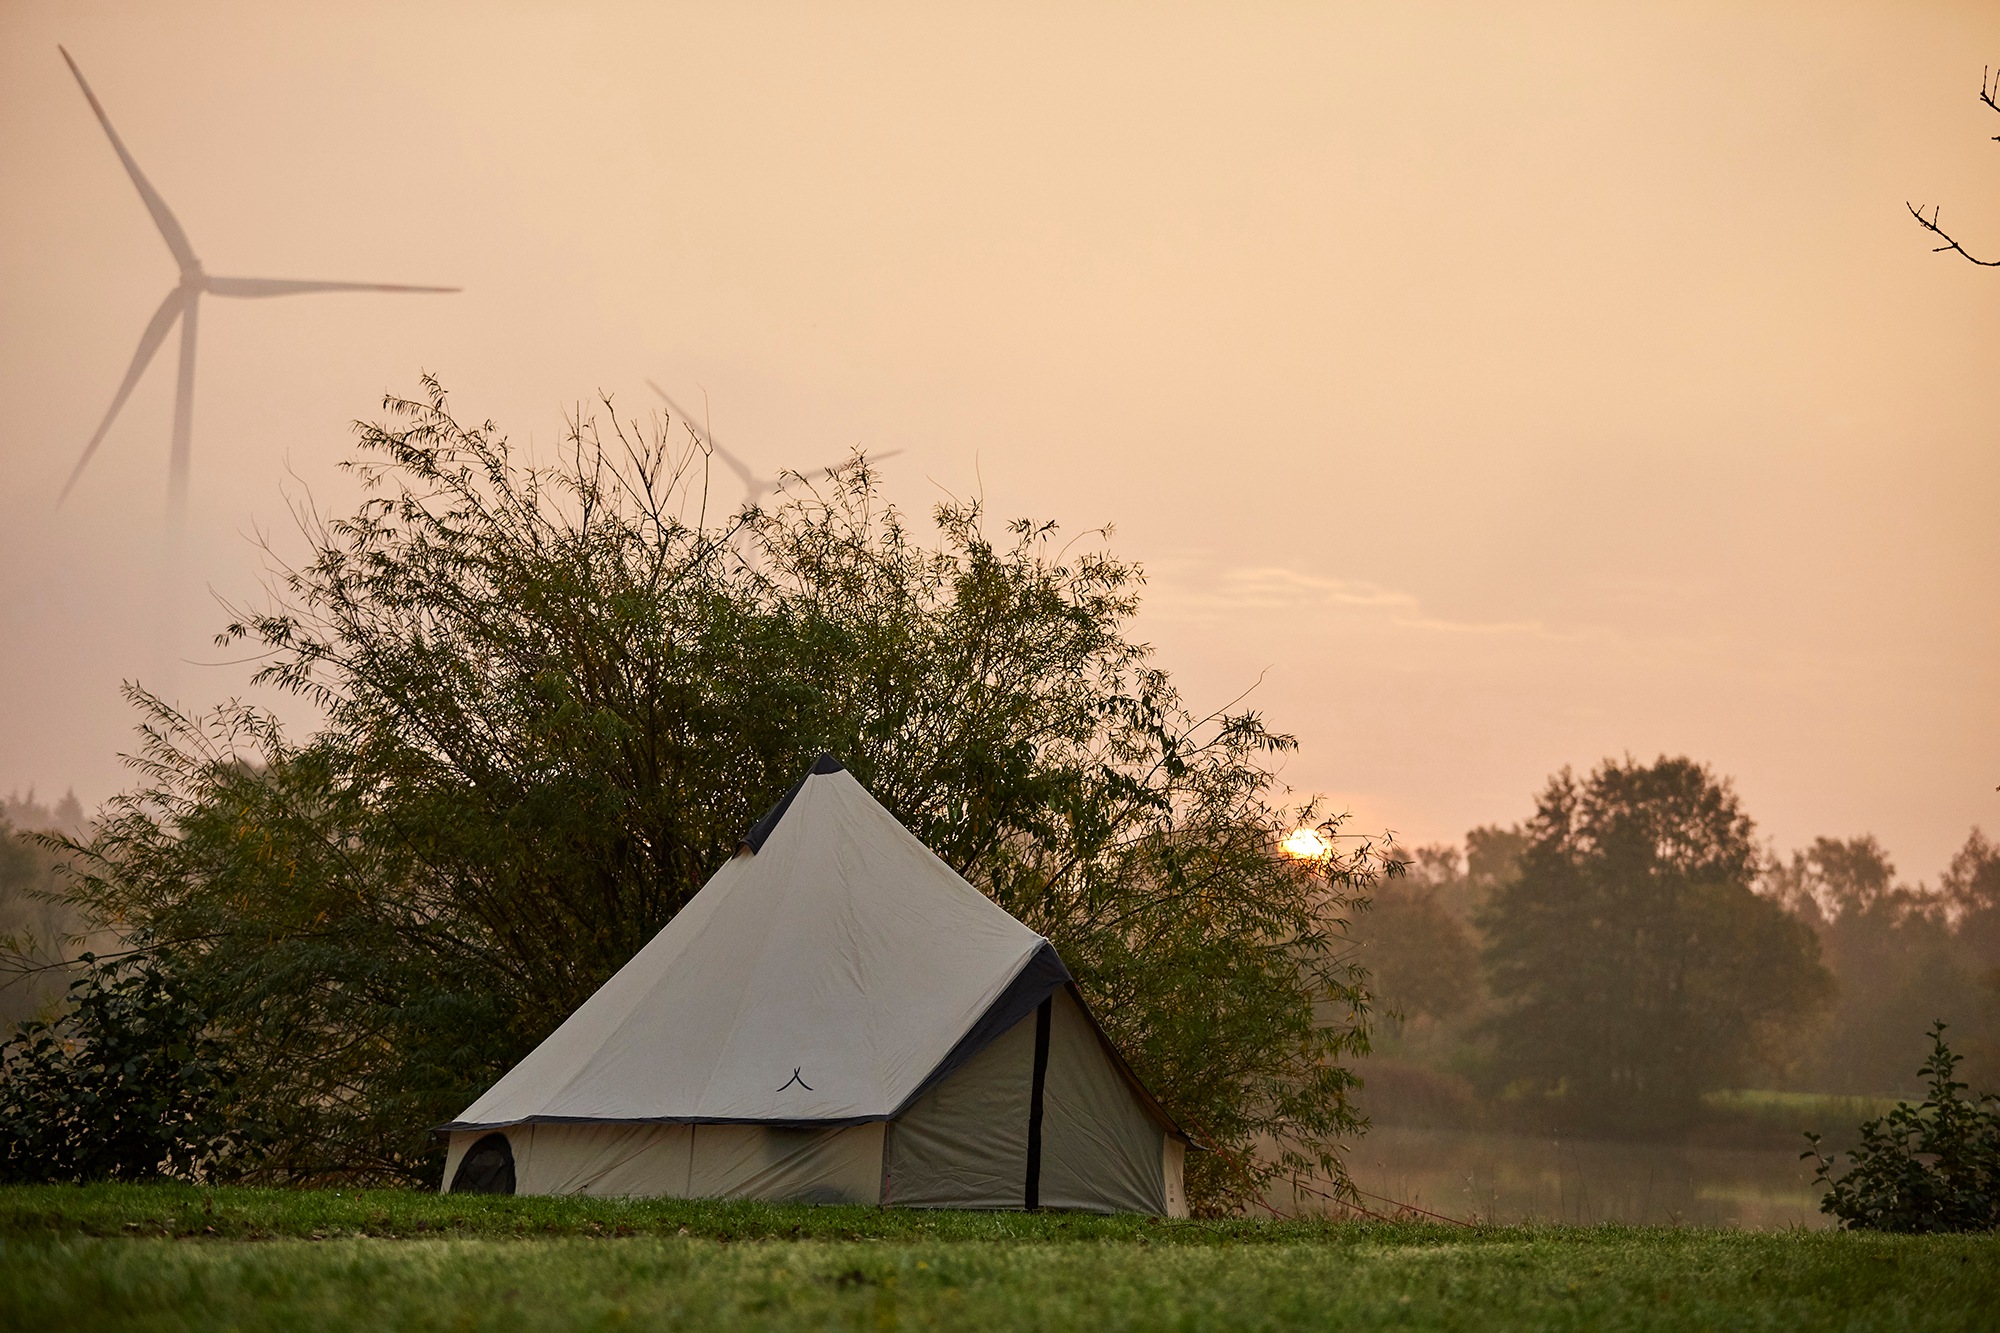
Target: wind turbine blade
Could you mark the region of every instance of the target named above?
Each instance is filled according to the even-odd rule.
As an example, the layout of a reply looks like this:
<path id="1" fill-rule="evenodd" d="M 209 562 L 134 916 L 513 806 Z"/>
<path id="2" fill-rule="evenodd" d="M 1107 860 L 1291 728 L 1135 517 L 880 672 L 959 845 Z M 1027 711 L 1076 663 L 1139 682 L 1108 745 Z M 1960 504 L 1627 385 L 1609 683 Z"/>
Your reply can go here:
<path id="1" fill-rule="evenodd" d="M 184 272 L 200 266 L 184 231 L 164 201 L 147 180 L 126 148 L 78 67 L 64 47 L 58 47 L 72 72 L 178 264 Z"/>
<path id="2" fill-rule="evenodd" d="M 178 287 L 171 290 L 146 327 L 132 362 L 107 412 L 62 489 L 57 504 L 61 505 L 105 436 L 113 421 L 184 307 L 187 296 L 185 289 Z"/>
<path id="3" fill-rule="evenodd" d="M 345 291 L 412 293 L 455 293 L 463 289 L 455 287 L 426 286 L 330 281 L 208 276 L 204 280 L 204 290 L 211 294 L 224 297 L 263 298 L 297 294 Z"/>
<path id="4" fill-rule="evenodd" d="M 712 438 L 707 440 L 708 445 L 727 467 L 736 474 L 752 493 L 752 498 L 774 487 L 777 479 L 771 479 L 760 484 L 745 463 L 717 443 Z"/>
<path id="5" fill-rule="evenodd" d="M 681 408 L 657 383 L 648 378 L 647 383 L 668 407 L 671 412 L 681 418 L 707 448 L 711 449 L 730 470 L 735 473 L 750 492 L 752 500 L 775 485 L 775 480 L 760 484 L 747 466 L 741 460 L 721 446 L 704 429 L 695 425 L 693 416 Z"/>
<path id="6" fill-rule="evenodd" d="M 648 378 L 645 382 L 651 387 L 673 414 L 680 417 L 706 446 L 714 443 L 702 428 L 696 425 L 693 416 L 684 410 L 654 381 Z"/>

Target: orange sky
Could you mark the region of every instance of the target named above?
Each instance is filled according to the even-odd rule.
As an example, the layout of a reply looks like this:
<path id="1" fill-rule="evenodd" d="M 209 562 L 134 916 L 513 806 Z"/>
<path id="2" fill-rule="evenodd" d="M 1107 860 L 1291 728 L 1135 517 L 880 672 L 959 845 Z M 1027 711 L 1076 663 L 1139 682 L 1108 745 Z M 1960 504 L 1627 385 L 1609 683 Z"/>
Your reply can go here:
<path id="1" fill-rule="evenodd" d="M 116 685 L 137 676 L 195 702 L 227 697 L 245 677 L 205 641 L 258 571 L 246 533 L 286 529 L 285 492 L 338 499 L 348 422 L 433 369 L 465 410 L 540 443 L 559 436 L 564 408 L 602 388 L 643 410 L 646 376 L 711 403 L 716 433 L 767 471 L 891 448 L 890 495 L 919 510 L 943 489 L 1080 528 L 1108 522 L 1152 579 L 1142 627 L 1196 704 L 1219 705 L 1265 674 L 1254 700 L 1304 742 L 1283 775 L 1419 842 L 1525 816 L 1548 772 L 1615 754 L 1691 753 L 1730 775 L 1776 845 L 1875 831 L 1911 878 L 1932 878 L 1975 822 L 2000 834 L 1999 273 L 1930 253 L 1903 202 L 1939 203 L 1970 238 L 2000 256 L 2000 119 L 1976 103 L 1980 66 L 2000 60 L 2000 5 L 1960 4 L 755 6 L 399 5 L 33 4 L 0 6 L 0 787 L 112 792 L 131 725 Z M 212 272 L 463 285 L 459 297 L 326 296 L 203 304 L 187 565 L 160 562 L 173 346 L 158 359 L 65 508 L 52 503 L 175 271 L 55 48 L 67 45 Z"/>

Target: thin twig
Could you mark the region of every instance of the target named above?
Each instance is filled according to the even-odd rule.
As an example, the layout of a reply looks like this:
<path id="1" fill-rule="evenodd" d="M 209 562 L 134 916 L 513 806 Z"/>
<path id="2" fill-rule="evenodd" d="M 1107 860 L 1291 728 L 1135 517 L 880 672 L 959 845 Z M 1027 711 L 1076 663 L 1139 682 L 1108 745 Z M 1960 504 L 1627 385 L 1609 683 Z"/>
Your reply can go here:
<path id="1" fill-rule="evenodd" d="M 1906 201 L 1906 208 L 1922 226 L 1943 240 L 1944 244 L 1933 248 L 1934 253 L 1955 252 L 1975 265 L 2000 268 L 2000 259 L 1981 259 L 1967 251 L 1960 242 L 1942 229 L 1939 221 L 1940 207 L 1933 204 L 1930 217 L 1926 217 L 1920 207 Z M 1991 110 L 2000 113 L 2000 76 L 1989 67 L 1983 67 L 1980 101 Z M 2000 135 L 1995 135 L 1993 140 L 2000 143 Z"/>
<path id="2" fill-rule="evenodd" d="M 1932 248 L 1934 253 L 1957 252 L 1970 262 L 1981 266 L 2000 267 L 2000 259 L 1981 259 L 1967 251 L 1959 242 L 1941 228 L 1938 221 L 1940 206 L 1933 206 L 1932 214 L 1927 218 L 1919 207 L 1906 201 L 1906 207 L 1913 217 L 1925 228 L 1941 238 L 1946 243 Z"/>

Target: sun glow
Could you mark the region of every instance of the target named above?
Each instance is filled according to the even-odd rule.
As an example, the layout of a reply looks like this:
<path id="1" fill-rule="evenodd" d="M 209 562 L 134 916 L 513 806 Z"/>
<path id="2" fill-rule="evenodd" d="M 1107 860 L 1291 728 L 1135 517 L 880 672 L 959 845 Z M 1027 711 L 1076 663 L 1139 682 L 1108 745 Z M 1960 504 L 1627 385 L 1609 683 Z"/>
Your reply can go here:
<path id="1" fill-rule="evenodd" d="M 1297 859 L 1316 859 L 1325 855 L 1328 850 L 1328 843 L 1311 828 L 1301 827 L 1287 836 L 1281 844 L 1284 851 Z"/>

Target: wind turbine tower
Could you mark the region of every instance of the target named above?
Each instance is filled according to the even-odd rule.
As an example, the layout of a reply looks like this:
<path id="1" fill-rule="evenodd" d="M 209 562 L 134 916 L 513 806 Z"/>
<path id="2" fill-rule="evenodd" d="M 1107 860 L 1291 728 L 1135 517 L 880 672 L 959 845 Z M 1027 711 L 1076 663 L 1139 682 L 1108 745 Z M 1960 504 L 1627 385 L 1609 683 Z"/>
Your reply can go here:
<path id="1" fill-rule="evenodd" d="M 178 531 L 184 513 L 190 460 L 193 387 L 200 297 L 204 295 L 233 298 L 260 298 L 333 291 L 449 293 L 459 288 L 334 281 L 214 276 L 207 273 L 174 215 L 138 167 L 67 49 L 58 47 L 179 267 L 179 282 L 164 299 L 143 332 L 137 350 L 109 408 L 65 484 L 56 504 L 61 505 L 93 456 L 137 382 L 178 319 L 180 326 L 180 348 L 169 475 L 168 508 L 170 527 Z"/>

